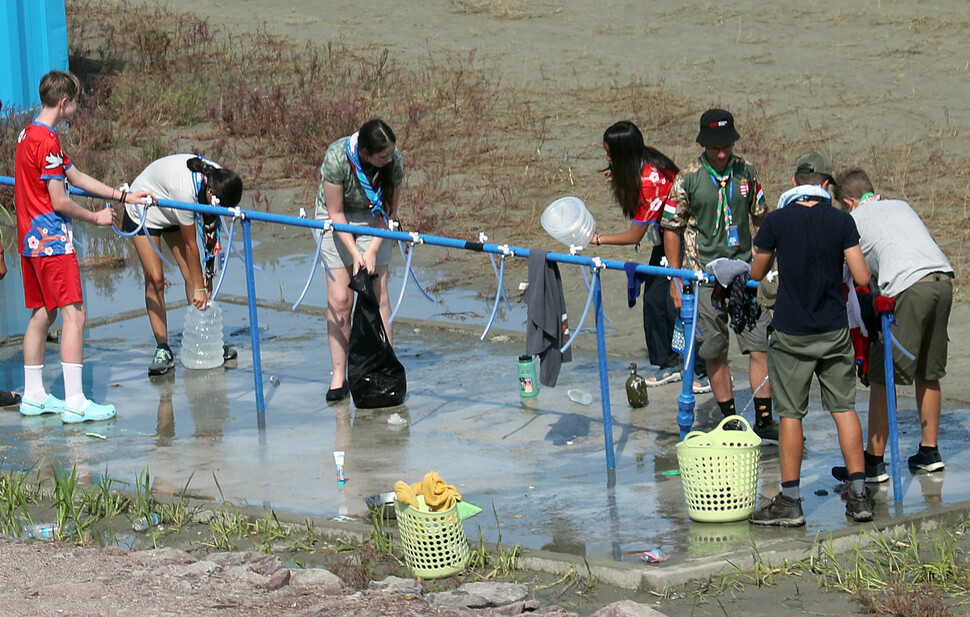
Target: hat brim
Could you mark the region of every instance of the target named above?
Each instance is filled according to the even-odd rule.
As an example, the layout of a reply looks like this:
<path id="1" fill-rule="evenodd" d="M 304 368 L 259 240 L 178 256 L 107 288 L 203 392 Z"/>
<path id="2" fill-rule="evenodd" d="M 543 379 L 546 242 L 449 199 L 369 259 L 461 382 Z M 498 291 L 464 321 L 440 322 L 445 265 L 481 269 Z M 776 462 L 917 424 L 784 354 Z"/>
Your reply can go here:
<path id="1" fill-rule="evenodd" d="M 706 146 L 715 146 L 732 144 L 740 140 L 740 136 L 734 127 L 714 128 L 705 127 L 701 129 L 697 137 L 696 141 L 699 145 Z"/>

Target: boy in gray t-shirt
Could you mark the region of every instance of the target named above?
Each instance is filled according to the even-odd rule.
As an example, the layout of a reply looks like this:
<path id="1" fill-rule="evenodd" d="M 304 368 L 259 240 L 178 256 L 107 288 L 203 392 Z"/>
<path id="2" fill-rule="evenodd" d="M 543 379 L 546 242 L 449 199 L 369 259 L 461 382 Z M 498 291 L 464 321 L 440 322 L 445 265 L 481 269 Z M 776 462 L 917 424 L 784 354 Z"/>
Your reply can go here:
<path id="1" fill-rule="evenodd" d="M 908 459 L 910 469 L 931 472 L 945 467 L 937 445 L 941 407 L 940 379 L 945 375 L 948 341 L 947 328 L 952 302 L 952 267 L 915 211 L 902 200 L 883 199 L 875 194 L 871 181 L 863 168 L 849 167 L 839 174 L 836 195 L 855 220 L 861 237 L 860 244 L 867 263 L 880 288 L 880 293 L 895 300 L 895 313 L 898 324 L 893 336 L 916 358 L 909 358 L 897 348 L 893 353 L 896 382 L 906 386 L 915 383 L 917 406 L 922 429 L 918 453 Z M 869 364 L 870 396 L 867 445 L 865 453 L 867 482 L 884 482 L 889 479 L 883 458 L 889 430 L 887 410 L 883 345 L 873 345 L 870 350 Z M 844 468 L 836 467 L 832 472 L 838 479 Z"/>

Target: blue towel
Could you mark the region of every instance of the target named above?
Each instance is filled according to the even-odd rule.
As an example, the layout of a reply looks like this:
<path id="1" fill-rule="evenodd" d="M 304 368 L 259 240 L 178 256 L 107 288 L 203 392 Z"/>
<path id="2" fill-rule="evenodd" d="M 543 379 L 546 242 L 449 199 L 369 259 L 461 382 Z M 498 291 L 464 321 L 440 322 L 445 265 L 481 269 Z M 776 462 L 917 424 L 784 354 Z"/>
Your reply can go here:
<path id="1" fill-rule="evenodd" d="M 636 268 L 641 264 L 634 262 L 625 262 L 624 269 L 627 275 L 628 285 L 628 306 L 632 308 L 636 305 L 636 300 L 640 295 L 643 284 L 653 275 L 636 272 Z"/>

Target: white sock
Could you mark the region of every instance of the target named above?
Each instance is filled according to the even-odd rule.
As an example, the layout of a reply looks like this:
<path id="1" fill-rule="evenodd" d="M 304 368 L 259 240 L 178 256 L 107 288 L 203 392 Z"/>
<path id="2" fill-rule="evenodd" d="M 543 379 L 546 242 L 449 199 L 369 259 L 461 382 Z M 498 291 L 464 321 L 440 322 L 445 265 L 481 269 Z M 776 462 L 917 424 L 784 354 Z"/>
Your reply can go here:
<path id="1" fill-rule="evenodd" d="M 82 378 L 83 368 L 83 364 L 66 363 L 62 362 L 62 370 L 64 379 L 65 397 L 65 405 L 74 409 L 82 411 L 88 406 L 89 402 L 83 392 L 83 382 Z"/>
<path id="2" fill-rule="evenodd" d="M 44 365 L 36 365 L 32 366 L 24 365 L 24 377 L 25 383 L 23 397 L 33 402 L 42 403 L 46 400 L 47 393 L 43 383 L 43 371 Z"/>

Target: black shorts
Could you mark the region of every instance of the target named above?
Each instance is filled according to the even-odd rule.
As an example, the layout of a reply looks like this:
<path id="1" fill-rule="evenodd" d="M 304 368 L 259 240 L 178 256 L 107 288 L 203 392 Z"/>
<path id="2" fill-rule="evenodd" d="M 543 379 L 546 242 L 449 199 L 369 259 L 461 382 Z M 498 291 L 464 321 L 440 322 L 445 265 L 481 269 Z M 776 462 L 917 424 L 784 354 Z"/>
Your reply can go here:
<path id="1" fill-rule="evenodd" d="M 138 229 L 138 223 L 132 220 L 127 211 L 125 208 L 121 231 L 129 234 Z M 163 228 L 157 229 L 145 227 L 150 235 L 155 237 L 159 237 L 163 234 L 173 232 L 177 232 L 181 229 L 179 225 L 175 225 Z M 144 230 L 139 230 L 139 233 L 144 233 Z"/>

